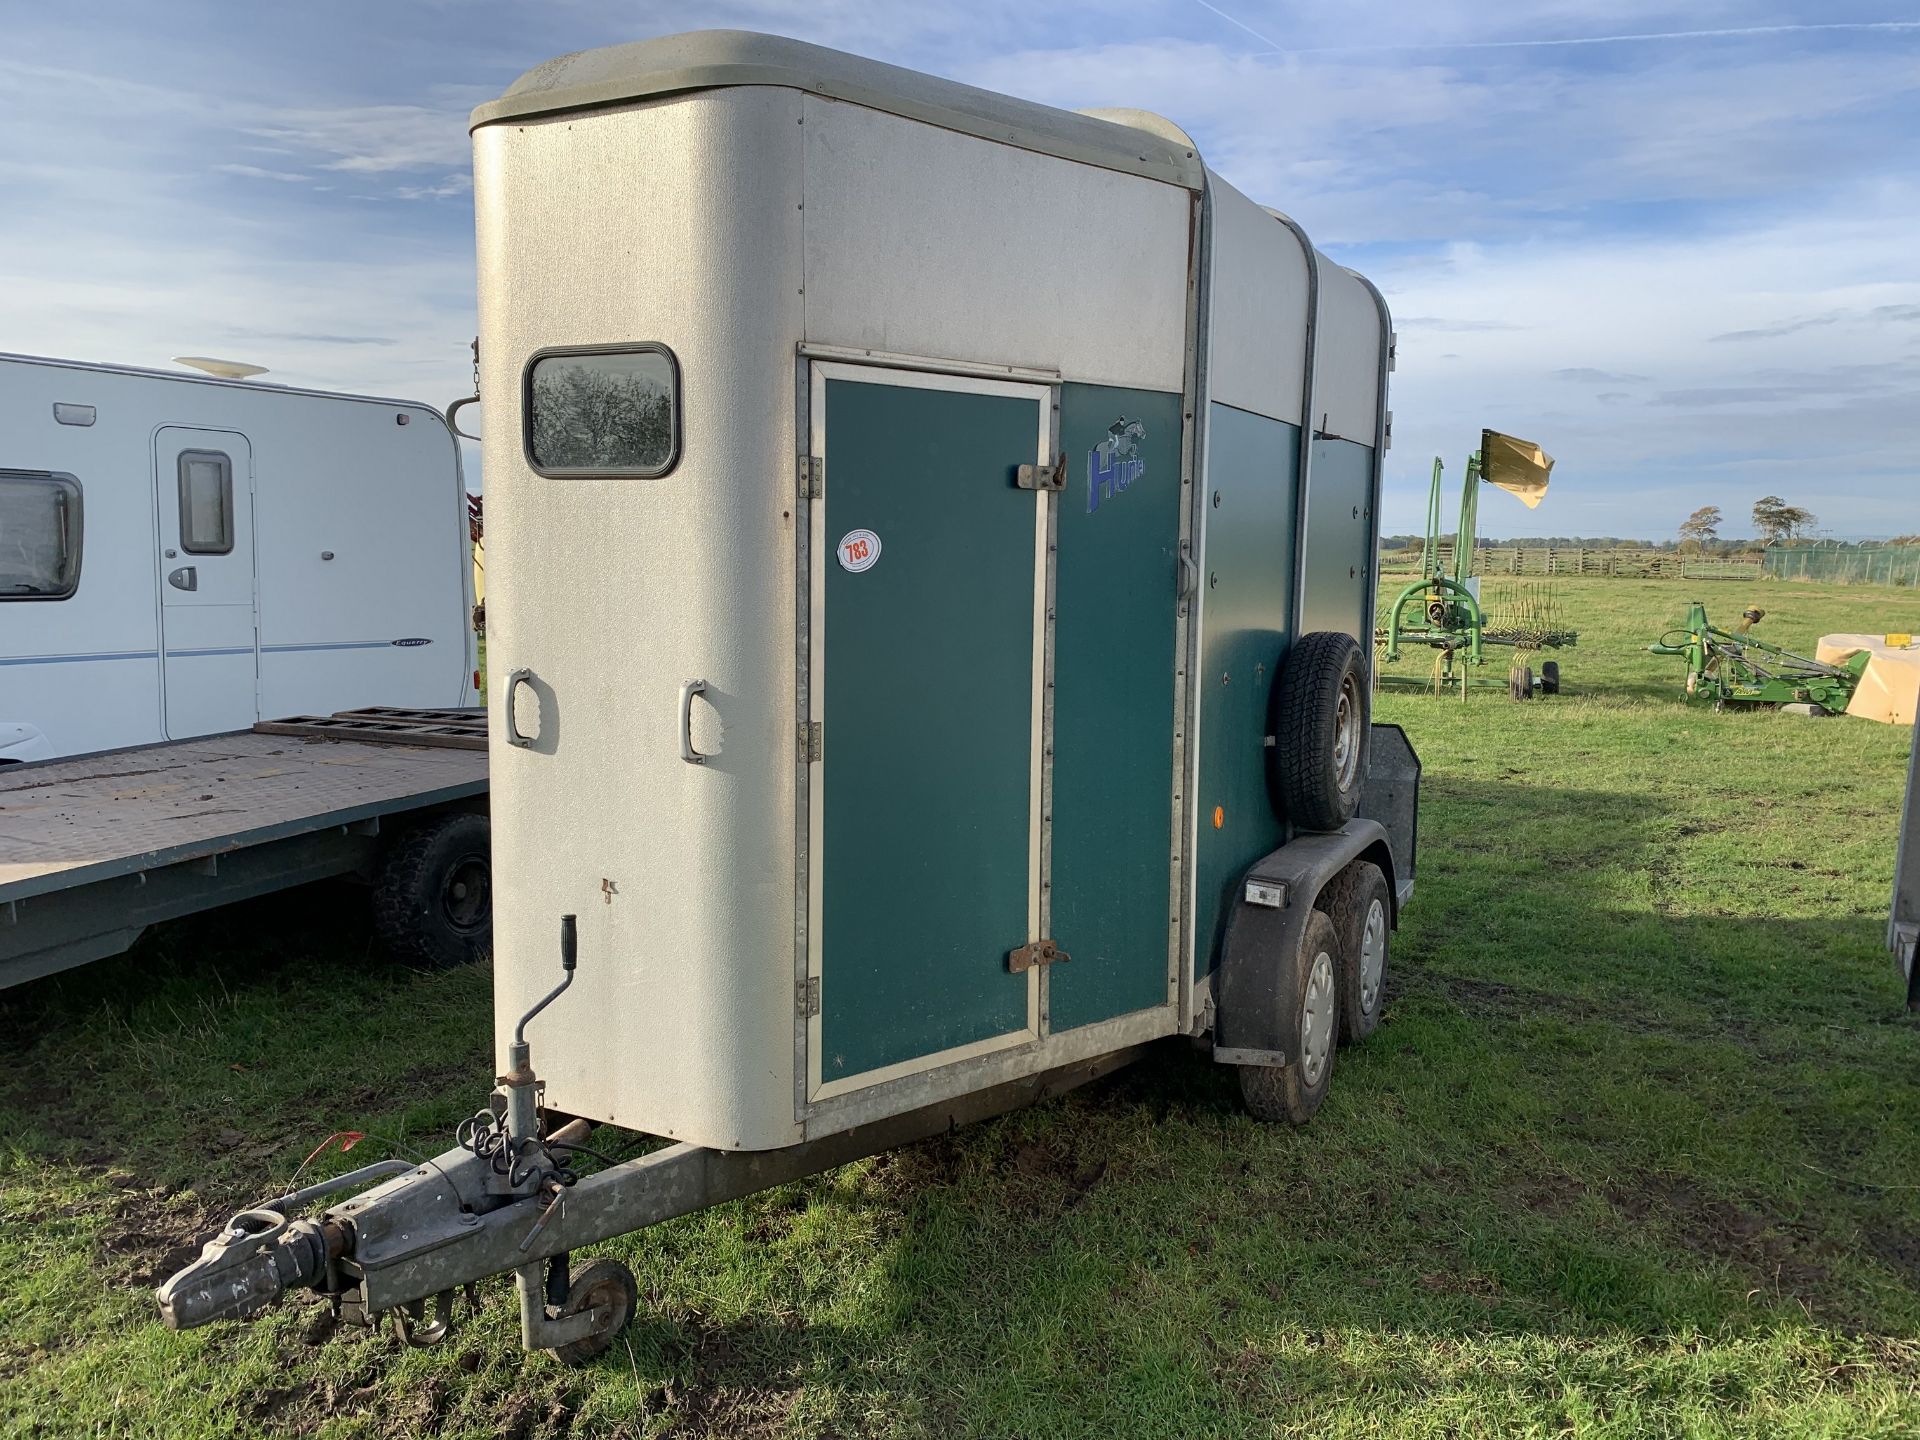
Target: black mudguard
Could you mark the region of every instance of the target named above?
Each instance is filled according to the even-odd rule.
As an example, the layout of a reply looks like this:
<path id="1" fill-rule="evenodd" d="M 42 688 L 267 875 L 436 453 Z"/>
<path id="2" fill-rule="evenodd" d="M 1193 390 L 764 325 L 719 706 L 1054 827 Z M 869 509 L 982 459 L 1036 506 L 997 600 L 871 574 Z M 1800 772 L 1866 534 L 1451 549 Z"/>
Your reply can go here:
<path id="1" fill-rule="evenodd" d="M 1224 1064 L 1286 1064 L 1284 1016 L 1291 1013 L 1291 996 L 1282 993 L 1293 968 L 1276 962 L 1296 947 L 1322 887 L 1350 862 L 1363 858 L 1381 867 L 1394 900 L 1393 921 L 1397 929 L 1400 910 L 1413 894 L 1420 762 L 1399 726 L 1374 725 L 1368 775 L 1358 816 L 1334 833 L 1299 835 L 1249 867 L 1231 903 L 1214 982 L 1214 1058 Z"/>

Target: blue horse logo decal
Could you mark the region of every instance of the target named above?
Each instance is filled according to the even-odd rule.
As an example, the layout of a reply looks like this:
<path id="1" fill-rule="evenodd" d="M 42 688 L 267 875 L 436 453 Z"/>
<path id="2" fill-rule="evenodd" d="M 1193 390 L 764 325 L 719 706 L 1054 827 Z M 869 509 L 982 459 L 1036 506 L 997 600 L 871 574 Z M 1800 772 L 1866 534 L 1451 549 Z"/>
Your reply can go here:
<path id="1" fill-rule="evenodd" d="M 1122 416 L 1109 426 L 1107 437 L 1087 453 L 1087 513 L 1094 513 L 1103 500 L 1110 501 L 1131 487 L 1144 474 L 1145 462 L 1138 452 L 1147 435 L 1143 422 Z"/>

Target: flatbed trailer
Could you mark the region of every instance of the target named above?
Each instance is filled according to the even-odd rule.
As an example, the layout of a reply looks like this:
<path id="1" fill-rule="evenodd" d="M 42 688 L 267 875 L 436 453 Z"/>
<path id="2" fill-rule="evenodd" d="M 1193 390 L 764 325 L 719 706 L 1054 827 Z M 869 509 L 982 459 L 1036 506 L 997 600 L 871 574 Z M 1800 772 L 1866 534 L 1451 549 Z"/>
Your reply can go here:
<path id="1" fill-rule="evenodd" d="M 459 723 L 460 712 L 383 712 L 357 725 L 351 715 L 270 723 L 279 733 L 239 732 L 0 768 L 0 989 L 124 952 L 153 924 L 332 876 L 354 876 L 372 882 L 381 938 L 404 958 L 442 964 L 482 953 L 491 941 L 486 808 L 488 777 L 483 731 Z M 474 742 L 449 740 L 470 727 Z"/>

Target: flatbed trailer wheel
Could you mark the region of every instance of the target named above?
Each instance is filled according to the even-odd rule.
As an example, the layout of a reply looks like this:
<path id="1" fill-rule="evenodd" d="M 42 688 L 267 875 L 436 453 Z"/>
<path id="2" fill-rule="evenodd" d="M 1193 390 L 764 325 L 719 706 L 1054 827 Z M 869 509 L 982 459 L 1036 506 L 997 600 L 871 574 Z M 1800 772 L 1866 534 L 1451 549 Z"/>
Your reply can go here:
<path id="1" fill-rule="evenodd" d="M 1317 1110 L 1331 1083 L 1339 1025 L 1340 991 L 1338 955 L 1340 942 L 1331 918 L 1317 909 L 1309 916 L 1294 956 L 1277 959 L 1276 985 L 1288 1035 L 1286 1064 L 1278 1066 L 1238 1065 L 1242 1099 L 1249 1112 L 1259 1120 L 1304 1125 Z"/>
<path id="2" fill-rule="evenodd" d="M 1360 649 L 1353 637 L 1340 632 L 1312 632 L 1301 637 L 1288 653 L 1273 692 L 1269 716 L 1268 757 L 1269 792 L 1278 812 L 1300 829 L 1315 832 L 1335 832 L 1355 816 L 1366 775 L 1365 754 L 1370 732 L 1370 693 Z"/>
<path id="3" fill-rule="evenodd" d="M 1384 1006 L 1391 921 L 1390 896 L 1384 872 L 1370 861 L 1354 860 L 1323 888 L 1314 905 L 1330 917 L 1338 937 L 1337 957 L 1340 985 L 1340 1036 L 1343 1044 L 1363 1040 L 1376 1029 Z"/>
<path id="4" fill-rule="evenodd" d="M 428 819 L 402 833 L 388 848 L 375 880 L 372 903 L 376 932 L 383 945 L 395 958 L 432 969 L 469 963 L 491 954 L 490 830 L 486 815 L 456 810 Z"/>
<path id="5" fill-rule="evenodd" d="M 1557 661 L 1547 660 L 1542 662 L 1540 669 L 1540 694 L 1545 695 L 1556 695 L 1560 693 L 1560 669 Z"/>
<path id="6" fill-rule="evenodd" d="M 557 1347 L 552 1353 L 563 1363 L 570 1366 L 580 1366 L 605 1353 L 636 1312 L 638 1299 L 636 1279 L 628 1266 L 616 1260 L 601 1258 L 591 1262 L 574 1277 L 560 1312 L 562 1318 L 604 1307 L 608 1313 L 606 1321 L 590 1335 Z"/>

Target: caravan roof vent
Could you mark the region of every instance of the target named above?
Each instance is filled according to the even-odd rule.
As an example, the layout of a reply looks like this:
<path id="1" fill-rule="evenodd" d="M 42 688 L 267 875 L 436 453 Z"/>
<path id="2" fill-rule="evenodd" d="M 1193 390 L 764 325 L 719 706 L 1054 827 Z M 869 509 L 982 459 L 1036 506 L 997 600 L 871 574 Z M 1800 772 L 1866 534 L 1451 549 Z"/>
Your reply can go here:
<path id="1" fill-rule="evenodd" d="M 267 367 L 241 362 L 201 356 L 175 356 L 172 362 L 189 367 L 219 378 L 244 379 L 267 373 Z"/>

